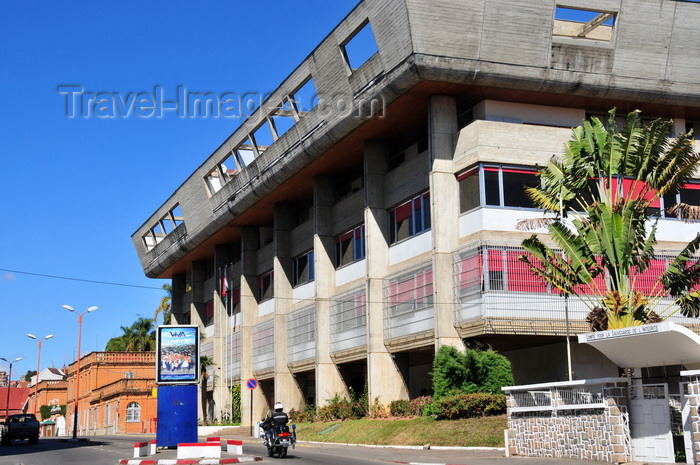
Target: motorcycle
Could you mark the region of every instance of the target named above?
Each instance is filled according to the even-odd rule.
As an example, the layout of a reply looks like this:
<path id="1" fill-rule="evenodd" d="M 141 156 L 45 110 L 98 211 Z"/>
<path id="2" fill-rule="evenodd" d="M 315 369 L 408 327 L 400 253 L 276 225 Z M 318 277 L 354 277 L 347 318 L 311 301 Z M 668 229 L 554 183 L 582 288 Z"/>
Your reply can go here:
<path id="1" fill-rule="evenodd" d="M 292 425 L 292 432 L 287 425 L 278 425 L 274 424 L 266 430 L 261 426 L 261 435 L 263 439 L 263 443 L 267 448 L 268 456 L 272 458 L 275 454 L 280 458 L 286 457 L 288 447 L 295 448 L 296 440 L 296 425 Z"/>

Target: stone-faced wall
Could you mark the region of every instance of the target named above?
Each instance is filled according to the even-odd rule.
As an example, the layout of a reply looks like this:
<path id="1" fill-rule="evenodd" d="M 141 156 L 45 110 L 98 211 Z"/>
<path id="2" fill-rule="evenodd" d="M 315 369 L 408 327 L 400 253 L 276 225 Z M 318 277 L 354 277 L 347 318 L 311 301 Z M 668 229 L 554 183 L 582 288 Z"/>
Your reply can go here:
<path id="1" fill-rule="evenodd" d="M 695 452 L 694 463 L 700 463 L 700 392 L 700 374 L 695 374 L 690 377 L 687 388 L 688 390 L 688 400 L 690 408 L 691 431 L 693 446 Z"/>
<path id="2" fill-rule="evenodd" d="M 614 382 L 604 384 L 604 407 L 587 409 L 579 408 L 565 408 L 556 400 L 556 390 L 552 390 L 552 402 L 557 407 L 550 410 L 522 411 L 513 412 L 514 400 L 512 394 L 508 399 L 508 450 L 510 456 L 518 456 L 590 460 L 614 463 L 623 463 L 631 461 L 631 451 L 629 445 L 629 419 L 627 413 L 627 393 L 628 387 L 626 382 Z"/>

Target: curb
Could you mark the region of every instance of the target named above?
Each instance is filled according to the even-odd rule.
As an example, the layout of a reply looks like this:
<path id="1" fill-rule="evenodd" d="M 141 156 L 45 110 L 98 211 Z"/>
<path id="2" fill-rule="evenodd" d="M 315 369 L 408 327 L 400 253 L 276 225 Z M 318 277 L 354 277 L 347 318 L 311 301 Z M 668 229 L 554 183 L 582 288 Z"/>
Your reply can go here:
<path id="1" fill-rule="evenodd" d="M 162 459 L 158 460 L 148 459 L 123 459 L 118 462 L 119 465 L 207 465 L 230 464 L 237 463 L 261 461 L 263 457 L 255 456 L 250 456 L 248 457 L 225 458 L 195 459 Z"/>

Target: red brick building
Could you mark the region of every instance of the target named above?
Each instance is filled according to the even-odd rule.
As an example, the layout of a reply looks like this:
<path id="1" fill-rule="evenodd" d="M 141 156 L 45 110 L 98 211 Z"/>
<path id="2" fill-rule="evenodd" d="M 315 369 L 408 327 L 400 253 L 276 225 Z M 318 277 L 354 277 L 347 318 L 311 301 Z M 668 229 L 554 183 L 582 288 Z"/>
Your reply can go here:
<path id="1" fill-rule="evenodd" d="M 152 394 L 155 387 L 155 352 L 93 352 L 81 358 L 80 372 L 78 412 L 79 435 L 155 432 L 157 412 L 157 400 Z M 67 431 L 72 434 L 75 401 L 76 373 L 77 363 L 73 362 L 67 369 Z"/>

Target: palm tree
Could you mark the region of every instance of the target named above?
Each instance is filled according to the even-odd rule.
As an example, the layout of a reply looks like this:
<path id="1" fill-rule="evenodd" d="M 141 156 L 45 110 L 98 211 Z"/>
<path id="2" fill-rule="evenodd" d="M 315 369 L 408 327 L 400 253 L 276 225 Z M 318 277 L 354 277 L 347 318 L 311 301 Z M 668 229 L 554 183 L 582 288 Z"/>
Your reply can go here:
<path id="1" fill-rule="evenodd" d="M 128 340 L 126 348 L 127 351 L 151 351 L 155 350 L 155 338 L 154 321 L 151 319 L 139 317 L 137 321 L 133 323 L 129 330 Z"/>
<path id="2" fill-rule="evenodd" d="M 163 324 L 167 325 L 170 324 L 172 315 L 171 308 L 172 288 L 170 284 L 163 284 L 162 288 L 167 293 L 161 300 L 159 307 L 155 311 L 153 320 L 157 325 L 158 318 L 160 314 L 163 314 Z"/>
<path id="3" fill-rule="evenodd" d="M 547 227 L 550 237 L 563 253 L 563 257 L 534 235 L 524 241 L 522 245 L 528 253 L 519 257 L 534 273 L 567 295 L 572 294 L 581 299 L 591 311 L 588 320 L 594 330 L 611 329 L 661 321 L 679 310 L 686 316 L 700 317 L 700 267 L 696 253 L 700 245 L 700 234 L 696 235 L 666 268 L 647 296 L 635 289 L 637 275 L 646 272 L 654 255 L 658 217 L 650 220 L 646 208 L 665 195 L 678 193 L 683 184 L 690 180 L 698 167 L 700 155 L 693 150 L 693 140 L 686 134 L 671 139 L 672 121 L 657 120 L 646 126 L 641 125 L 638 110 L 629 114 L 623 128 L 618 130 L 615 125 L 615 110 L 610 110 L 607 127 L 596 117 L 575 128 L 561 158 L 553 158 L 539 173 L 541 186 L 525 190 L 537 206 L 553 216 L 534 222 L 525 222 L 518 225 L 521 230 L 534 224 Z M 687 220 L 698 219 L 698 209 L 681 203 L 672 210 Z M 658 311 L 662 298 L 667 295 L 674 297 L 674 303 Z"/>

